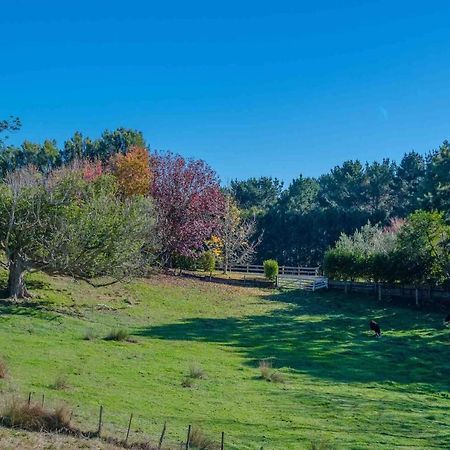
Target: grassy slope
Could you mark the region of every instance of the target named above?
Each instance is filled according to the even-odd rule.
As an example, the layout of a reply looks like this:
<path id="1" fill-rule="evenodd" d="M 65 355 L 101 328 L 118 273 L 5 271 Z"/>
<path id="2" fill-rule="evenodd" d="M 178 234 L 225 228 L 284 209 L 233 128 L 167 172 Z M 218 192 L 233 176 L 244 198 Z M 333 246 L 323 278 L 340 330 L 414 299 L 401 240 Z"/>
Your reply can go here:
<path id="1" fill-rule="evenodd" d="M 133 437 L 143 433 L 156 437 L 167 419 L 170 440 L 182 440 L 188 423 L 198 424 L 215 437 L 225 430 L 229 449 L 307 449 L 311 440 L 327 439 L 343 449 L 450 448 L 450 402 L 448 395 L 450 380 L 450 342 L 447 331 L 442 328 L 442 315 L 397 308 L 378 303 L 373 299 L 330 293 L 309 295 L 296 292 L 280 293 L 254 289 L 236 288 L 175 278 L 157 278 L 94 290 L 86 285 L 63 279 L 50 279 L 42 275 L 33 275 L 30 281 L 40 307 L 25 307 L 3 304 L 0 308 L 0 354 L 7 360 L 11 374 L 0 386 L 4 392 L 45 394 L 46 401 L 64 399 L 75 407 L 75 419 L 84 427 L 94 428 L 99 403 L 105 406 L 106 432 L 123 433 L 130 412 L 134 412 Z M 82 336 L 89 328 L 102 338 L 114 327 L 127 328 L 135 335 L 138 343 L 119 343 L 102 340 L 84 341 Z M 272 384 L 259 379 L 258 360 L 270 357 L 286 376 L 286 384 Z M 182 388 L 181 382 L 192 363 L 200 364 L 208 374 L 206 379 L 196 381 L 193 388 Z M 384 333 L 382 340 L 373 339 L 366 330 L 368 319 L 380 318 Z M 51 388 L 57 376 L 67 377 L 69 388 L 59 391 Z"/>

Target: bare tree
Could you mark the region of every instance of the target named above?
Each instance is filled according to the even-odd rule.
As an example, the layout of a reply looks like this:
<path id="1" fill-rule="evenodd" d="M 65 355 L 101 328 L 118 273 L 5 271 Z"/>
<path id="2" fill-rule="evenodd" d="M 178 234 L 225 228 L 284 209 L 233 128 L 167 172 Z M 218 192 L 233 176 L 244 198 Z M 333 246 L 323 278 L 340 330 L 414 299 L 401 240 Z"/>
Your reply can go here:
<path id="1" fill-rule="evenodd" d="M 224 274 L 228 272 L 229 268 L 232 264 L 246 264 L 252 261 L 257 247 L 261 241 L 261 236 L 256 236 L 257 230 L 256 218 L 243 219 L 240 211 L 235 202 L 230 196 L 226 196 L 221 226 L 221 231 L 220 235 L 222 243 L 222 252 L 221 257 Z"/>

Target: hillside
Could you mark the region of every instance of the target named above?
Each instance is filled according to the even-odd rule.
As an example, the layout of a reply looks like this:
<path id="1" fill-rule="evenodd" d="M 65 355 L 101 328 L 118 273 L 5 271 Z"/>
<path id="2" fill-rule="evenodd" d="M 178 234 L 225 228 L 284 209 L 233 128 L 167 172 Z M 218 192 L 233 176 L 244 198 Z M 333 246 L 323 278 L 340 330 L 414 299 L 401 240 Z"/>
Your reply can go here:
<path id="1" fill-rule="evenodd" d="M 158 439 L 163 423 L 167 420 L 167 442 L 175 443 L 184 440 L 188 424 L 195 425 L 217 441 L 225 431 L 227 449 L 309 449 L 312 442 L 326 441 L 341 449 L 450 448 L 450 386 L 449 333 L 442 325 L 442 314 L 403 308 L 368 298 L 326 292 L 313 294 L 233 287 L 175 277 L 161 276 L 95 289 L 84 283 L 34 273 L 28 279 L 29 286 L 36 295 L 30 305 L 17 305 L 3 301 L 0 308 L 0 355 L 7 363 L 9 374 L 0 384 L 4 400 L 13 395 L 26 398 L 31 390 L 35 400 L 51 405 L 64 401 L 74 410 L 73 421 L 82 429 L 96 429 L 100 404 L 104 406 L 104 434 L 124 438 L 130 413 L 134 414 L 131 432 L 132 440 Z M 260 378 L 259 361 L 269 358 L 285 382 L 268 382 Z M 28 448 L 17 439 L 36 439 L 1 429 L 0 444 L 14 438 L 12 447 Z M 374 339 L 368 332 L 367 321 L 377 317 L 384 332 L 382 339 Z M 128 341 L 117 342 L 103 339 L 112 331 L 124 329 L 131 333 Z M 198 378 L 188 376 L 190 371 L 197 372 Z"/>

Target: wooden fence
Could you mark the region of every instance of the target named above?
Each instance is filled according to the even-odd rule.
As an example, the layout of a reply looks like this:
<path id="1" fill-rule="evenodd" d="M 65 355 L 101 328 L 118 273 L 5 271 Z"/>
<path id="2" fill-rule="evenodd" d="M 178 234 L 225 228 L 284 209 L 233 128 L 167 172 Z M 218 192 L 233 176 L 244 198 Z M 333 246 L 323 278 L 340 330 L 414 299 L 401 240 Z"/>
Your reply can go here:
<path id="1" fill-rule="evenodd" d="M 328 288 L 328 278 L 320 276 L 302 275 L 279 275 L 276 280 L 276 286 L 281 288 L 290 289 L 300 289 L 305 290 L 314 291 L 325 288 Z"/>
<path id="2" fill-rule="evenodd" d="M 305 276 L 319 276 L 319 267 L 286 266 L 279 266 L 279 274 L 282 275 Z M 259 275 L 264 275 L 264 265 L 246 264 L 233 264 L 228 267 L 228 272 L 235 273 L 243 273 Z M 219 264 L 215 267 L 219 270 L 223 270 L 223 266 Z"/>

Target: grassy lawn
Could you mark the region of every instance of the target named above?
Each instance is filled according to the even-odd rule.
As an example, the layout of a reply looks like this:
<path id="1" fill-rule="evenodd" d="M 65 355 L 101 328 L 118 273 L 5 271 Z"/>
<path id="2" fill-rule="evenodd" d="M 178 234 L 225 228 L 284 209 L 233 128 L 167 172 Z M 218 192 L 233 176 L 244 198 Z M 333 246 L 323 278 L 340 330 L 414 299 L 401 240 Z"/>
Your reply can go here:
<path id="1" fill-rule="evenodd" d="M 189 423 L 199 426 L 217 440 L 225 430 L 227 449 L 270 449 L 277 450 L 310 448 L 311 442 L 324 440 L 341 449 L 450 449 L 450 332 L 442 327 L 442 314 L 402 308 L 361 296 L 348 296 L 330 291 L 312 294 L 235 287 L 173 277 L 159 277 L 98 289 L 66 279 L 35 274 L 29 277 L 29 287 L 37 295 L 31 307 L 0 303 L 0 354 L 7 362 L 10 374 L 0 385 L 3 393 L 26 396 L 29 391 L 51 403 L 63 398 L 73 407 L 75 421 L 85 428 L 95 429 L 99 404 L 105 407 L 105 432 L 119 436 L 125 432 L 130 412 L 134 414 L 132 436 L 137 439 L 145 435 L 157 440 L 164 421 L 168 426 L 168 441 L 182 441 Z M 268 382 L 260 378 L 259 361 L 268 357 L 284 377 L 285 383 Z M 103 339 L 112 329 L 128 329 L 135 342 L 116 342 Z M 194 379 L 192 387 L 183 387 L 182 383 L 192 365 L 200 366 L 206 374 L 203 379 Z M 368 333 L 368 320 L 378 319 L 384 332 L 382 339 L 375 339 Z M 53 386 L 59 377 L 68 385 L 60 390 Z M 98 338 L 91 340 L 83 339 L 88 330 Z M 4 274 L 0 274 L 0 284 L 4 282 Z"/>

